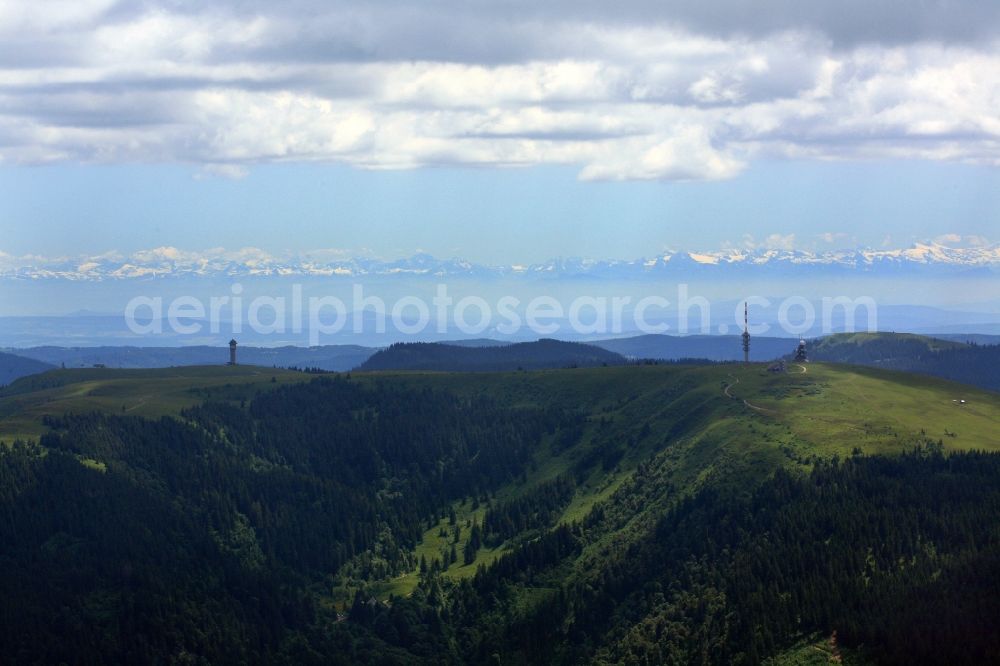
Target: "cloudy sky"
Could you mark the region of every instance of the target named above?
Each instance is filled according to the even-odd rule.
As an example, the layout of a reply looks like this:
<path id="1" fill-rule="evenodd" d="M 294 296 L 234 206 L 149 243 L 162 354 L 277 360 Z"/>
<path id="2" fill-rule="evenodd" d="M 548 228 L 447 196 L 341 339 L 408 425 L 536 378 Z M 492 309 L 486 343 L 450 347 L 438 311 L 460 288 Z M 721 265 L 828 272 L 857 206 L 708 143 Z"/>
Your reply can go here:
<path id="1" fill-rule="evenodd" d="M 530 261 L 562 255 L 633 258 L 668 248 L 713 249 L 730 244 L 810 247 L 898 245 L 939 237 L 1000 240 L 1000 5 L 992 0 L 697 1 L 539 2 L 466 1 L 346 2 L 312 0 L 219 2 L 80 0 L 3 0 L 0 11 L 0 251 L 15 255 L 136 250 L 165 244 L 190 248 L 259 246 L 270 250 L 324 248 L 399 257 L 420 250 L 484 261 Z"/>

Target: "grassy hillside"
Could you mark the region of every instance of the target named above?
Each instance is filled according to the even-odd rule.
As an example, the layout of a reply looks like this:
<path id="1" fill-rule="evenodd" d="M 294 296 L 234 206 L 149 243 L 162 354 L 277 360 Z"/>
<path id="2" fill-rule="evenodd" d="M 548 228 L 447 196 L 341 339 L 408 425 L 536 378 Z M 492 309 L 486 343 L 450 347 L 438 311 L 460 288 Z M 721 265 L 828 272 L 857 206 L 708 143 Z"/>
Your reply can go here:
<path id="1" fill-rule="evenodd" d="M 1000 450 L 1000 395 L 928 377 L 838 365 L 815 363 L 791 366 L 788 374 L 769 374 L 762 364 L 691 367 L 652 366 L 544 371 L 525 373 L 395 375 L 397 381 L 442 388 L 461 394 L 500 396 L 514 406 L 545 404 L 579 412 L 588 424 L 572 447 L 555 453 L 552 445 L 539 453 L 537 466 L 522 481 L 499 492 L 498 500 L 512 497 L 590 462 L 575 495 L 564 511 L 563 521 L 581 520 L 597 502 L 606 500 L 626 483 L 640 464 L 654 459 L 674 490 L 672 495 L 644 498 L 646 511 L 636 511 L 628 520 L 635 525 L 650 521 L 677 495 L 706 485 L 749 484 L 781 466 L 808 470 L 812 458 L 848 457 L 855 453 L 897 455 L 927 439 L 941 442 L 946 451 Z M 438 558 L 452 541 L 440 537 L 444 518 L 426 530 L 415 553 Z M 444 574 L 457 580 L 474 574 L 476 566 L 496 560 L 505 548 L 483 549 L 474 565 L 451 564 Z M 383 595 L 407 593 L 416 586 L 419 572 L 415 570 L 378 588 Z M 455 506 L 461 522 L 483 514 L 469 511 L 469 503 Z M 467 534 L 457 542 L 459 551 L 467 541 Z M 615 462 L 605 468 L 604 457 Z"/>
<path id="2" fill-rule="evenodd" d="M 1000 447 L 1000 395 L 936 378 L 836 364 L 812 363 L 791 366 L 786 374 L 771 374 L 763 364 L 702 366 L 650 366 L 539 371 L 523 373 L 396 375 L 399 381 L 440 387 L 466 394 L 492 394 L 516 404 L 547 403 L 580 410 L 594 419 L 609 418 L 615 425 L 616 436 L 642 430 L 644 423 L 650 424 L 649 440 L 711 426 L 717 428 L 725 421 L 738 421 L 783 428 L 806 442 L 814 453 L 849 454 L 851 449 L 831 443 L 850 435 L 860 446 L 869 445 L 873 452 L 899 452 L 903 444 L 922 434 L 935 439 L 963 431 L 965 436 L 947 437 L 945 447 L 959 449 Z"/>
<path id="3" fill-rule="evenodd" d="M 850 360 L 852 354 L 857 360 L 868 359 L 887 359 L 911 357 L 920 353 L 962 348 L 968 346 L 965 341 L 948 340 L 908 333 L 872 332 L 837 333 L 814 341 L 812 347 L 813 352 L 818 355 L 839 354 L 844 356 L 845 361 Z"/>
<path id="4" fill-rule="evenodd" d="M 255 392 L 285 383 L 305 381 L 309 376 L 299 372 L 243 365 L 233 366 L 192 366 L 171 368 L 123 370 L 106 368 L 60 369 L 22 378 L 0 391 L 0 441 L 10 442 L 16 439 L 35 439 L 47 430 L 42 424 L 43 417 L 96 411 L 153 418 L 166 415 L 177 416 L 181 410 L 209 399 L 241 400 L 251 397 Z"/>
<path id="5" fill-rule="evenodd" d="M 970 384 L 1000 392 L 1000 374 L 995 371 L 1000 365 L 1000 345 L 987 345 L 945 340 L 911 334 L 889 333 L 855 333 L 833 335 L 812 342 L 810 346 L 810 358 L 821 361 L 857 364 L 930 375 Z"/>
<path id="6" fill-rule="evenodd" d="M 577 491 L 564 510 L 564 521 L 581 520 L 597 502 L 606 500 L 629 479 L 637 467 L 670 445 L 669 478 L 676 492 L 690 491 L 706 484 L 735 483 L 763 477 L 778 466 L 807 466 L 812 457 L 849 456 L 854 453 L 895 455 L 925 438 L 942 442 L 945 450 L 997 450 L 1000 446 L 1000 395 L 932 378 L 854 367 L 814 363 L 792 366 L 787 374 L 769 374 L 762 365 L 690 367 L 644 366 L 499 373 L 399 373 L 390 377 L 401 385 L 438 388 L 464 396 L 492 396 L 516 408 L 547 406 L 578 414 L 582 424 L 578 438 L 563 449 L 549 441 L 523 479 L 497 492 L 497 500 L 514 497 L 561 474 L 584 470 Z M 151 417 L 175 414 L 207 399 L 245 400 L 262 390 L 310 379 L 301 373 L 246 366 L 215 366 L 128 371 L 97 369 L 56 371 L 23 380 L 0 395 L 0 440 L 40 436 L 45 430 L 41 417 L 93 411 Z M 445 517 L 427 528 L 414 551 L 415 557 L 440 558 L 454 543 L 460 553 L 468 540 L 468 530 L 457 540 L 441 536 Z M 482 549 L 473 565 L 449 564 L 445 575 L 457 579 L 473 575 L 479 565 L 492 562 L 507 549 L 503 546 Z M 416 587 L 420 572 L 415 569 L 377 587 L 381 596 L 409 593 Z M 460 524 L 482 519 L 486 507 L 475 508 L 468 499 L 455 505 Z M 650 501 L 650 517 L 663 508 L 665 497 Z M 355 379 L 370 383 L 377 378 L 356 372 Z M 640 523 L 647 518 L 637 513 L 632 522 Z"/>
<path id="7" fill-rule="evenodd" d="M 126 371 L 100 369 L 56 371 L 25 379 L 0 393 L 0 439 L 44 435 L 60 473 L 85 488 L 95 474 L 129 488 L 107 488 L 179 510 L 175 531 L 219 545 L 218 563 L 309 598 L 311 611 L 278 611 L 280 594 L 268 593 L 269 612 L 286 613 L 282 627 L 327 657 L 332 645 L 369 646 L 347 661 L 482 663 L 496 650 L 506 661 L 538 663 L 635 663 L 662 661 L 666 649 L 682 663 L 699 650 L 710 650 L 712 663 L 755 663 L 765 655 L 778 663 L 866 662 L 857 645 L 884 645 L 893 663 L 912 636 L 882 618 L 904 617 L 892 604 L 914 609 L 908 625 L 924 631 L 925 611 L 908 597 L 948 599 L 969 571 L 982 572 L 974 590 L 997 582 L 989 559 L 997 538 L 992 460 L 961 462 L 962 451 L 1000 451 L 1000 394 L 928 377 L 839 364 L 809 363 L 773 375 L 764 365 L 632 366 L 481 373 L 354 373 L 349 382 L 248 366 Z M 245 588 L 213 591 L 228 610 L 220 641 L 248 632 Z M 87 543 L 66 524 L 35 536 L 56 558 L 25 580 L 47 580 L 71 545 L 60 529 Z M 817 605 L 834 581 L 839 595 L 874 593 L 884 606 L 845 616 L 859 596 Z M 965 628 L 971 615 L 991 616 L 987 602 L 975 596 L 948 627 Z M 310 661 L 274 636 L 261 636 L 272 652 L 292 661 Z M 7 479 L 19 479 L 34 453 L 13 451 Z M 94 500 L 134 531 L 127 506 Z M 170 416 L 205 402 L 175 424 L 126 418 Z M 957 456 L 955 469 L 925 455 L 938 450 Z M 104 588 L 86 598 L 106 618 Z M 313 616 L 338 639 L 309 634 Z M 906 461 L 891 469 L 875 455 Z M 977 531 L 952 536 L 949 525 Z M 754 634 L 758 615 L 767 634 Z M 97 411 L 108 415 L 60 418 Z M 59 456 L 82 463 L 80 472 Z M 787 574 L 778 563 L 797 562 Z M 830 636 L 842 630 L 845 646 Z"/>
<path id="8" fill-rule="evenodd" d="M 397 373 L 389 377 L 403 384 L 435 387 L 466 395 L 490 395 L 516 406 L 549 405 L 577 411 L 593 421 L 609 420 L 616 438 L 637 439 L 636 450 L 628 449 L 626 459 L 638 459 L 653 449 L 664 436 L 720 433 L 736 421 L 782 434 L 773 434 L 775 447 L 785 443 L 808 454 L 847 455 L 857 446 L 869 453 L 897 452 L 920 435 L 943 440 L 946 449 L 992 449 L 1000 445 L 1000 395 L 929 377 L 830 364 L 792 365 L 786 374 L 768 374 L 763 365 L 604 367 L 500 373 Z M 44 431 L 42 416 L 95 411 L 151 417 L 180 414 L 180 410 L 208 399 L 240 400 L 279 384 L 308 381 L 311 376 L 293 371 L 241 365 L 237 366 L 199 366 L 138 370 L 92 369 L 55 370 L 21 379 L 0 392 L 0 439 L 10 440 L 15 433 L 36 437 Z M 355 374 L 361 381 L 375 381 L 363 373 Z"/>

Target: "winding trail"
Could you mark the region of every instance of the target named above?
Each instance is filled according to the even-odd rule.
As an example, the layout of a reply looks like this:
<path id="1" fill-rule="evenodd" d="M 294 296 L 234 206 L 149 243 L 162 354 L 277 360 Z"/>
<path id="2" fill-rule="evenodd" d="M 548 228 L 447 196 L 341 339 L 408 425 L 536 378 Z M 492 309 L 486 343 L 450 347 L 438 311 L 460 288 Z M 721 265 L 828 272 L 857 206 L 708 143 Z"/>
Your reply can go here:
<path id="1" fill-rule="evenodd" d="M 735 378 L 735 381 L 725 386 L 723 390 L 724 394 L 727 398 L 741 400 L 746 407 L 761 413 L 772 414 L 776 413 L 775 410 L 765 408 L 752 404 L 748 400 L 739 398 L 738 396 L 733 396 L 730 391 L 731 388 L 740 382 L 739 378 Z"/>
<path id="2" fill-rule="evenodd" d="M 145 395 L 140 397 L 139 401 L 135 404 L 129 407 L 124 410 L 126 412 L 130 412 L 139 408 L 146 404 L 151 396 Z"/>

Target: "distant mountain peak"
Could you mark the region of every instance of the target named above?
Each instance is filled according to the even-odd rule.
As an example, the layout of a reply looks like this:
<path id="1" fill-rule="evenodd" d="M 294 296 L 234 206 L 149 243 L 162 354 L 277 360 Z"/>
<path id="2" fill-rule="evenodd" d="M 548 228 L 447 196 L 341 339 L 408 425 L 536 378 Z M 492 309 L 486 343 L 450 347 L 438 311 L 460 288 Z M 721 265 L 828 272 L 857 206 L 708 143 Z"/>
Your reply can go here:
<path id="1" fill-rule="evenodd" d="M 922 242 L 900 249 L 852 249 L 815 252 L 772 248 L 668 251 L 651 257 L 632 260 L 599 260 L 576 257 L 562 257 L 535 264 L 483 265 L 460 258 L 438 259 L 426 251 L 392 261 L 358 257 L 299 255 L 276 256 L 254 247 L 231 251 L 221 249 L 193 252 L 165 246 L 123 255 L 113 252 L 92 256 L 46 258 L 37 256 L 16 257 L 0 252 L 0 278 L 45 280 L 100 281 L 193 276 L 202 277 L 287 276 L 349 277 L 357 279 L 369 276 L 449 277 L 458 276 L 484 279 L 514 276 L 549 278 L 570 277 L 631 278 L 686 271 L 780 271 L 893 272 L 914 270 L 956 272 L 979 270 L 1000 271 L 1000 245 L 957 248 L 934 242 Z"/>

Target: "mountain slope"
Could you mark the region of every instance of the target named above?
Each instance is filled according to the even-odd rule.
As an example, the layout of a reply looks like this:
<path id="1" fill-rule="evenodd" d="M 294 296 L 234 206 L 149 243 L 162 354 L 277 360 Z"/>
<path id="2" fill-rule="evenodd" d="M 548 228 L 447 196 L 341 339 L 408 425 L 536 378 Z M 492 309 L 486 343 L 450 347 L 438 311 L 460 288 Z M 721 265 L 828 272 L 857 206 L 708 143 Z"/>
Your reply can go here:
<path id="1" fill-rule="evenodd" d="M 584 367 L 624 364 L 624 358 L 618 354 L 590 345 L 547 339 L 537 341 L 507 345 L 471 347 L 440 343 L 398 343 L 376 353 L 358 367 L 363 371 L 412 370 L 435 371 L 507 371 L 549 368 Z"/>
<path id="2" fill-rule="evenodd" d="M 742 342 L 740 336 L 703 335 L 677 336 L 654 334 L 594 341 L 588 343 L 630 358 L 674 360 L 685 359 L 707 359 L 715 361 L 734 361 L 743 359 Z M 754 337 L 751 347 L 752 359 L 760 361 L 777 359 L 789 353 L 795 346 L 795 341 L 788 338 L 766 337 Z"/>
<path id="3" fill-rule="evenodd" d="M 632 366 L 511 373 L 367 373 L 321 378 L 242 367 L 125 371 L 54 371 L 45 386 L 26 380 L 0 399 L 0 431 L 11 421 L 33 421 L 45 450 L 19 445 L 0 458 L 0 542 L 7 565 L 0 576 L 12 602 L 0 625 L 1 647 L 74 663 L 95 656 L 145 661 L 183 656 L 217 661 L 228 653 L 248 662 L 517 663 L 754 663 L 836 630 L 835 650 L 885 663 L 971 661 L 995 648 L 1000 551 L 1000 395 L 935 379 L 865 368 L 812 363 L 778 375 L 760 366 Z M 155 420 L 121 415 L 121 400 L 147 398 L 133 413 L 182 416 Z M 45 519 L 28 519 L 42 505 Z"/>
<path id="4" fill-rule="evenodd" d="M 512 343 L 488 338 L 474 338 L 472 339 L 462 339 L 441 341 L 442 344 L 464 347 L 489 347 L 504 346 Z"/>
<path id="5" fill-rule="evenodd" d="M 1000 392 L 1000 345 L 984 345 L 945 340 L 910 334 L 888 333 L 855 333 L 833 335 L 810 342 L 810 358 L 821 361 L 857 364 L 931 375 L 969 384 Z"/>
<path id="6" fill-rule="evenodd" d="M 307 381 L 311 376 L 300 372 L 243 365 L 233 366 L 189 366 L 170 368 L 120 370 L 108 368 L 60 369 L 23 377 L 0 390 L 0 442 L 10 443 L 17 438 L 35 440 L 49 429 L 43 424 L 47 417 L 57 417 L 67 413 L 83 413 L 96 412 L 153 418 L 164 416 L 180 416 L 181 411 L 207 400 L 224 399 L 242 401 L 252 398 L 257 392 L 287 384 Z"/>
<path id="7" fill-rule="evenodd" d="M 50 364 L 22 356 L 0 352 L 0 386 L 6 385 L 21 377 L 46 371 L 52 369 L 54 366 Z"/>

